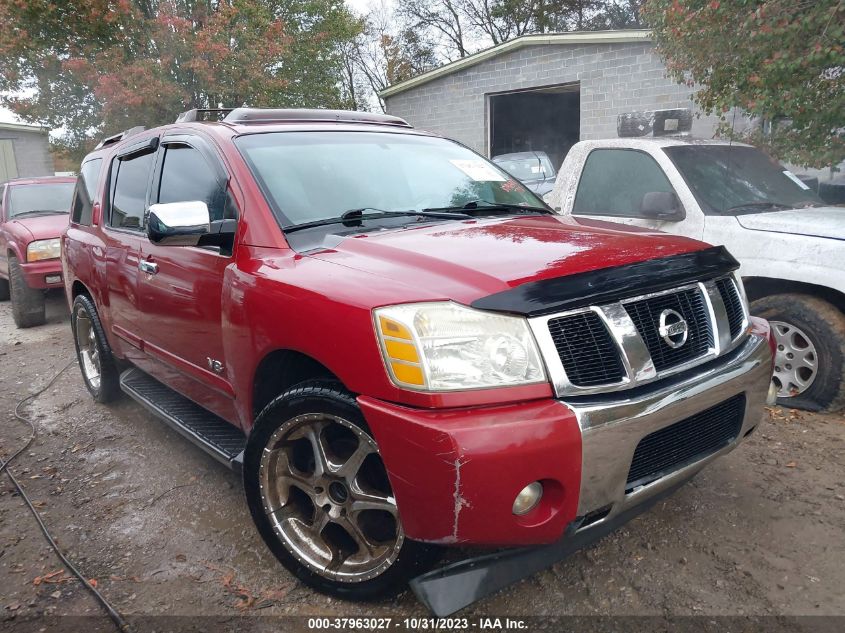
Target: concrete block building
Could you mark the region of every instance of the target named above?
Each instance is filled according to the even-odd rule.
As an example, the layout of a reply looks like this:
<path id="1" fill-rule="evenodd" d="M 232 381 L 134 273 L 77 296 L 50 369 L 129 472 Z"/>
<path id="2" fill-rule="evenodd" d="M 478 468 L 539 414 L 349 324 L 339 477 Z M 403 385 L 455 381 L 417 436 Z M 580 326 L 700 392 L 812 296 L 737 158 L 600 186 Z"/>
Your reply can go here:
<path id="1" fill-rule="evenodd" d="M 617 115 L 631 111 L 694 107 L 690 99 L 692 90 L 667 78 L 665 66 L 656 52 L 648 30 L 625 30 L 523 36 L 451 63 L 401 83 L 389 87 L 381 93 L 389 113 L 404 118 L 416 127 L 433 131 L 458 140 L 487 156 L 529 150 L 546 151 L 557 169 L 570 146 L 579 140 L 616 137 Z M 711 138 L 716 122 L 715 116 L 693 119 L 692 135 Z"/>
<path id="2" fill-rule="evenodd" d="M 53 160 L 49 151 L 48 130 L 39 126 L 28 125 L 15 123 L 0 123 L 0 183 L 13 178 L 22 177 L 48 176 L 54 174 Z"/>

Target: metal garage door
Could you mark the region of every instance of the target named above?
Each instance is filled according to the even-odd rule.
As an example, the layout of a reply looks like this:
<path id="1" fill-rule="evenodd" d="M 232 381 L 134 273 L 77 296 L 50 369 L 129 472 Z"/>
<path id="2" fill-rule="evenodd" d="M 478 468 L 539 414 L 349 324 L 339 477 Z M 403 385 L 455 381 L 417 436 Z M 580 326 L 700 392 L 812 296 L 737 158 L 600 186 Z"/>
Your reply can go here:
<path id="1" fill-rule="evenodd" d="M 12 140 L 8 139 L 0 139 L 0 183 L 18 176 L 17 168 Z"/>

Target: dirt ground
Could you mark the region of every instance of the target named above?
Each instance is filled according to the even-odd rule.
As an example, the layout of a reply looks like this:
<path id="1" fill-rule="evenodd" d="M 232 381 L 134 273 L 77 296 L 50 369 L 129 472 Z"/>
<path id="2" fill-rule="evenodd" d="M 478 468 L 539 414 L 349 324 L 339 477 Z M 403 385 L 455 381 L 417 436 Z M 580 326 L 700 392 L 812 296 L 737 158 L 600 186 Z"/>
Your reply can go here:
<path id="1" fill-rule="evenodd" d="M 197 622 L 200 616 L 245 624 L 265 616 L 426 616 L 410 591 L 382 604 L 353 604 L 330 599 L 299 584 L 270 555 L 253 528 L 242 498 L 239 479 L 126 398 L 109 407 L 93 403 L 84 387 L 75 364 L 27 409 L 38 427 L 38 439 L 12 466 L 61 546 L 116 607 L 126 616 L 187 616 L 182 623 Z M 767 420 L 743 447 L 714 463 L 677 494 L 589 549 L 465 610 L 460 615 L 472 618 L 487 616 L 754 616 L 845 615 L 845 416 L 807 414 L 778 408 L 763 413 Z M 51 616 L 99 615 L 103 612 L 83 587 L 65 573 L 5 475 L 0 480 L 0 630 L 24 630 L 26 623 L 48 622 Z M 12 414 L 17 401 L 43 385 L 74 356 L 67 311 L 61 295 L 50 298 L 47 325 L 25 331 L 14 328 L 8 303 L 0 303 L 0 455 L 6 457 L 25 441 L 28 431 Z"/>

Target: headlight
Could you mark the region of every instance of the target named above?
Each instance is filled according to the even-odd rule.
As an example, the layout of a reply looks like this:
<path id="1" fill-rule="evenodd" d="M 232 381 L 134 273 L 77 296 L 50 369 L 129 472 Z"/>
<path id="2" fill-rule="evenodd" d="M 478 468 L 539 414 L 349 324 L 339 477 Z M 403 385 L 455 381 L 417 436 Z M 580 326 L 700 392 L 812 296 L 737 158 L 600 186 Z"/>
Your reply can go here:
<path id="1" fill-rule="evenodd" d="M 61 253 L 60 248 L 60 238 L 41 240 L 30 242 L 27 247 L 26 259 L 29 262 L 59 258 Z"/>
<path id="2" fill-rule="evenodd" d="M 426 391 L 448 391 L 519 385 L 542 382 L 546 380 L 538 349 L 525 319 L 480 311 L 449 302 L 433 302 L 385 307 L 374 311 L 376 328 L 384 357 L 392 380 L 397 386 Z"/>

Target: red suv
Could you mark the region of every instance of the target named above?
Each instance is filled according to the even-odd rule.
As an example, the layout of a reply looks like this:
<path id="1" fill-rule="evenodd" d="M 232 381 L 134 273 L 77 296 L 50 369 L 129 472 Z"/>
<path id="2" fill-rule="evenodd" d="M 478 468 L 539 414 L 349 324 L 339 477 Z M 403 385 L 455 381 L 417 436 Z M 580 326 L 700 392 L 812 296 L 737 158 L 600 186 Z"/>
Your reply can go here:
<path id="1" fill-rule="evenodd" d="M 45 320 L 45 290 L 63 287 L 60 258 L 60 235 L 67 226 L 75 179 L 65 177 L 16 178 L 0 185 L 0 301 L 11 298 L 13 318 L 17 326 L 23 328 L 43 324 Z"/>
<path id="2" fill-rule="evenodd" d="M 197 110 L 182 115 L 175 125 L 115 136 L 84 160 L 63 251 L 66 287 L 82 375 L 95 400 L 105 402 L 122 389 L 221 462 L 242 470 L 246 498 L 257 528 L 277 559 L 308 585 L 340 596 L 366 598 L 400 590 L 408 578 L 423 571 L 439 545 L 560 546 L 517 550 L 535 562 L 511 566 L 488 587 L 563 556 L 567 546 L 613 529 L 735 446 L 757 426 L 771 384 L 772 345 L 767 322 L 749 316 L 736 262 L 726 251 L 690 239 L 559 217 L 503 170 L 458 143 L 414 129 L 398 118 L 364 113 L 240 108 L 208 123 Z M 444 613 L 457 605 L 442 591 L 434 610 Z M 474 583 L 493 558 L 472 561 Z M 425 577 L 415 585 L 432 606 L 432 600 Z"/>

